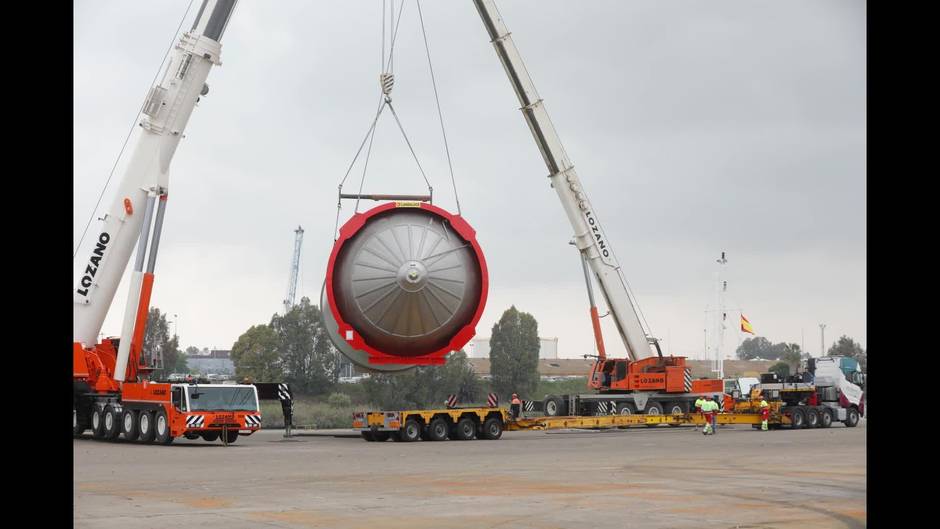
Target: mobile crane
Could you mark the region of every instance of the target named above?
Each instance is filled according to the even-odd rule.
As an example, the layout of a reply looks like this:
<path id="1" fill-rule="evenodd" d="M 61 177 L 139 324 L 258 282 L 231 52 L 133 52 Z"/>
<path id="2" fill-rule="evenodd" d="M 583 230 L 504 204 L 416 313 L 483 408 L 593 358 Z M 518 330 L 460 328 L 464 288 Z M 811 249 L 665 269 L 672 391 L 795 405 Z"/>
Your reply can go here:
<path id="1" fill-rule="evenodd" d="M 74 294 L 73 327 L 73 435 L 80 435 L 90 427 L 95 439 L 113 440 L 121 436 L 130 441 L 168 443 L 180 436 L 233 443 L 240 433 L 247 436 L 260 429 L 261 421 L 257 387 L 250 385 L 160 383 L 149 380 L 159 360 L 143 354 L 143 344 L 158 248 L 168 194 L 169 166 L 197 101 L 208 93 L 207 77 L 212 65 L 220 65 L 221 39 L 237 0 L 204 0 L 191 29 L 184 33 L 173 49 L 162 80 L 150 88 L 138 125 L 142 128 L 113 202 L 106 214 Z M 137 250 L 120 337 L 105 338 L 98 344 L 98 336 L 135 246 Z"/>
<path id="2" fill-rule="evenodd" d="M 562 144 L 509 32 L 496 7 L 494 0 L 473 0 L 519 100 L 522 112 L 548 169 L 551 186 L 556 192 L 575 234 L 573 243 L 580 251 L 589 298 L 591 318 L 598 354 L 590 372 L 588 384 L 597 393 L 546 397 L 543 405 L 546 415 L 598 415 L 615 413 L 625 415 L 641 412 L 652 415 L 686 413 L 695 399 L 706 394 L 719 395 L 723 393 L 723 382 L 717 379 L 694 380 L 684 357 L 664 356 L 655 337 L 645 331 L 610 241 Z M 626 351 L 627 358 L 607 358 L 591 282 L 592 274 L 596 279 Z"/>

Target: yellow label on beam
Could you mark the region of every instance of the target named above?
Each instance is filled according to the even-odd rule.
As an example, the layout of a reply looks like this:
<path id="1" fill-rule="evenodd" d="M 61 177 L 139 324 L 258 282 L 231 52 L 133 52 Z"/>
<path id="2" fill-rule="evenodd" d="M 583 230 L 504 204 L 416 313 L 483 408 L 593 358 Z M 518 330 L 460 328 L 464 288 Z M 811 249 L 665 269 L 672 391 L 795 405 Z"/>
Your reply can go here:
<path id="1" fill-rule="evenodd" d="M 421 202 L 419 201 L 395 201 L 396 207 L 416 207 L 420 208 L 421 206 Z"/>

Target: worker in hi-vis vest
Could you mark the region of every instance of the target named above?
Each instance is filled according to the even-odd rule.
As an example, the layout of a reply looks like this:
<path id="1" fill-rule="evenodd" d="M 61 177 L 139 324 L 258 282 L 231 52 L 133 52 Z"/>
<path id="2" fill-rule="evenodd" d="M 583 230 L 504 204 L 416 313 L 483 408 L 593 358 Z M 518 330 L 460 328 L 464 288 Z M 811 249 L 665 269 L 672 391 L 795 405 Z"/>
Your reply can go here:
<path id="1" fill-rule="evenodd" d="M 519 418 L 522 412 L 522 402 L 516 393 L 513 393 L 512 396 L 510 409 L 513 419 Z"/>
<path id="2" fill-rule="evenodd" d="M 701 408 L 705 418 L 705 426 L 703 430 L 703 434 L 712 434 L 716 433 L 715 426 L 716 428 L 716 418 L 719 407 L 718 403 L 714 401 L 711 395 L 708 395 Z"/>
<path id="3" fill-rule="evenodd" d="M 704 404 L 705 400 L 704 398 L 700 396 L 696 400 L 694 404 L 695 408 L 695 411 L 700 414 L 702 414 L 702 405 Z"/>
<path id="4" fill-rule="evenodd" d="M 766 401 L 762 395 L 760 405 L 760 410 L 762 423 L 761 424 L 761 428 L 764 432 L 768 430 L 768 422 L 770 411 L 769 405 Z"/>

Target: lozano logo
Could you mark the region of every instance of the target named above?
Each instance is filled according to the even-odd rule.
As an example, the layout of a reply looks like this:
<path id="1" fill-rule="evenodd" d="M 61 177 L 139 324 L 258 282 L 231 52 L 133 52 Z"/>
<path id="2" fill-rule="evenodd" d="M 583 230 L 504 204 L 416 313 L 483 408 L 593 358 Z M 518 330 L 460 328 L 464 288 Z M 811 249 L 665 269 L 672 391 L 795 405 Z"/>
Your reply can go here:
<path id="1" fill-rule="evenodd" d="M 111 238 L 110 234 L 106 232 L 102 232 L 99 237 L 83 276 L 80 281 L 80 287 L 75 291 L 79 294 L 87 297 L 90 288 L 93 283 L 94 278 Z"/>
<path id="2" fill-rule="evenodd" d="M 605 259 L 610 259 L 610 252 L 608 248 L 603 234 L 600 229 L 599 224 L 591 211 L 585 211 L 584 215 L 587 222 L 596 242 L 598 249 Z"/>

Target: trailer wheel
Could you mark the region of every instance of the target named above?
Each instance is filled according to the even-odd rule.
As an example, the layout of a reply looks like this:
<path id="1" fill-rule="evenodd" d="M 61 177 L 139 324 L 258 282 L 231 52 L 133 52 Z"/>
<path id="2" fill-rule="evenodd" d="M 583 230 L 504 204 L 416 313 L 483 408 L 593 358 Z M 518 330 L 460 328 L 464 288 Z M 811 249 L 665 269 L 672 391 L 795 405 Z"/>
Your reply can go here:
<path id="1" fill-rule="evenodd" d="M 394 434 L 398 432 L 379 431 L 375 431 L 377 432 L 372 432 L 372 436 L 375 442 L 383 442 L 387 441 L 390 437 L 396 440 Z"/>
<path id="2" fill-rule="evenodd" d="M 149 443 L 153 442 L 155 437 L 154 424 L 154 416 L 152 411 L 141 411 L 138 417 L 139 434 L 138 439 L 140 442 Z"/>
<path id="3" fill-rule="evenodd" d="M 216 441 L 219 437 L 220 433 L 216 431 L 204 431 L 199 434 L 202 439 L 208 442 L 212 442 Z"/>
<path id="4" fill-rule="evenodd" d="M 656 401 L 648 401 L 645 411 L 645 415 L 664 415 L 664 406 L 660 403 Z M 648 424 L 644 426 L 651 427 L 655 427 L 660 425 L 654 424 Z"/>
<path id="5" fill-rule="evenodd" d="M 362 431 L 361 433 L 361 437 L 368 442 L 374 442 L 375 440 L 371 431 Z"/>
<path id="6" fill-rule="evenodd" d="M 497 440 L 501 437 L 503 430 L 502 421 L 496 417 L 490 417 L 484 422 L 482 430 L 484 439 L 491 440 Z"/>
<path id="7" fill-rule="evenodd" d="M 455 428 L 455 438 L 458 440 L 472 440 L 475 438 L 476 430 L 476 424 L 471 417 L 463 417 L 458 422 Z"/>
<path id="8" fill-rule="evenodd" d="M 415 419 L 407 419 L 400 432 L 401 441 L 406 442 L 413 442 L 419 440 L 420 438 L 422 427 Z"/>
<path id="9" fill-rule="evenodd" d="M 543 408 L 545 416 L 559 416 L 564 414 L 564 401 L 559 397 L 554 395 L 550 395 L 545 399 Z"/>
<path id="10" fill-rule="evenodd" d="M 815 428 L 819 427 L 819 415 L 817 409 L 814 407 L 806 407 L 805 410 L 806 417 L 805 428 Z"/>
<path id="11" fill-rule="evenodd" d="M 791 429 L 800 429 L 805 427 L 806 419 L 804 408 L 801 406 L 796 406 L 789 410 L 789 414 L 791 419 Z"/>
<path id="12" fill-rule="evenodd" d="M 828 428 L 831 426 L 833 419 L 832 415 L 828 407 L 822 406 L 818 408 L 820 421 L 819 422 L 819 427 L 824 428 Z"/>
<path id="13" fill-rule="evenodd" d="M 154 440 L 160 444 L 170 444 L 173 440 L 167 415 L 165 410 L 161 408 L 154 414 L 153 421 Z"/>
<path id="14" fill-rule="evenodd" d="M 858 424 L 860 417 L 857 408 L 851 407 L 846 410 L 846 420 L 843 422 L 846 427 L 854 427 Z"/>
<path id="15" fill-rule="evenodd" d="M 442 417 L 437 417 L 431 421 L 428 428 L 430 437 L 432 441 L 443 441 L 448 439 L 448 431 L 449 429 L 446 421 Z"/>
<path id="16" fill-rule="evenodd" d="M 122 427 L 122 432 L 126 440 L 133 441 L 137 439 L 139 435 L 139 427 L 137 415 L 133 410 L 125 409 L 122 415 L 121 423 Z"/>
<path id="17" fill-rule="evenodd" d="M 120 425 L 121 421 L 117 413 L 111 405 L 106 405 L 103 413 L 104 425 L 104 438 L 108 440 L 115 440 L 121 433 Z"/>

